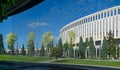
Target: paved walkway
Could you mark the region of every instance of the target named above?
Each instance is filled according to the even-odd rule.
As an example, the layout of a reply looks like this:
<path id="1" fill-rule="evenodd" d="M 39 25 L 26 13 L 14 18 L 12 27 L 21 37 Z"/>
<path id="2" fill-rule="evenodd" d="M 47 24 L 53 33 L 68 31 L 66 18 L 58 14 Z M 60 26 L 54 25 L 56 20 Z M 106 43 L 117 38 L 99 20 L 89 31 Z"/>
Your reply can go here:
<path id="1" fill-rule="evenodd" d="M 112 62 L 120 62 L 120 59 L 114 60 L 105 60 L 93 59 L 82 59 L 70 58 L 59 58 L 56 60 L 65 60 L 69 59 L 74 60 L 84 60 L 97 61 L 104 61 L 107 62 L 105 61 Z M 40 63 L 51 63 L 55 61 L 55 59 L 51 60 L 43 61 L 37 62 Z"/>
<path id="2" fill-rule="evenodd" d="M 37 63 L 51 63 L 55 61 L 56 61 L 54 58 L 53 60 L 41 61 Z M 57 60 L 66 60 L 68 58 L 58 58 Z"/>
<path id="3" fill-rule="evenodd" d="M 47 63 L 54 64 L 58 64 L 71 65 L 78 65 L 82 66 L 80 65 L 85 66 L 91 66 L 95 67 L 93 66 L 98 67 L 102 67 L 111 68 L 115 68 L 120 69 L 120 67 L 116 67 L 106 66 L 97 65 L 93 65 L 81 64 L 73 64 L 65 63 L 61 63 L 53 62 L 56 60 L 54 59 L 52 60 L 51 60 L 39 62 L 37 63 Z M 97 61 L 105 61 L 116 62 L 120 62 L 120 60 L 104 60 L 92 59 L 81 59 L 69 58 L 58 58 L 58 60 L 65 60 L 69 59 L 74 60 L 84 60 Z"/>

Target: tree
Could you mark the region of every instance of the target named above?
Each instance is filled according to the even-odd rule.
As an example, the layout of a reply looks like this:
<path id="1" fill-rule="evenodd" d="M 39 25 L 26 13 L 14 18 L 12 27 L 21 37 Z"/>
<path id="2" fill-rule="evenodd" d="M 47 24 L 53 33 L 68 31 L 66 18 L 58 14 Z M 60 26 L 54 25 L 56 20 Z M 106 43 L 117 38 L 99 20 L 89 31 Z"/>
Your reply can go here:
<path id="1" fill-rule="evenodd" d="M 79 44 L 79 53 L 81 57 L 81 58 L 85 58 L 85 52 L 86 46 L 85 48 L 84 43 L 82 37 L 80 37 Z"/>
<path id="2" fill-rule="evenodd" d="M 87 47 L 89 46 L 89 39 L 87 37 L 84 43 L 84 46 Z"/>
<path id="3" fill-rule="evenodd" d="M 55 57 L 56 61 L 58 60 L 56 59 L 62 56 L 62 51 L 61 53 L 60 47 L 53 47 L 50 53 L 51 58 L 52 57 Z"/>
<path id="4" fill-rule="evenodd" d="M 48 56 L 50 52 L 52 47 L 53 47 L 51 43 L 53 43 L 53 37 L 51 32 L 45 32 L 47 33 L 43 34 L 42 41 L 42 45 L 45 45 L 43 46 L 47 48 L 47 50 Z"/>
<path id="5" fill-rule="evenodd" d="M 108 49 L 108 44 L 106 38 L 104 37 L 102 46 L 101 51 L 101 59 L 104 59 L 102 60 L 107 59 Z"/>
<path id="6" fill-rule="evenodd" d="M 35 55 L 39 55 L 38 43 L 37 45 L 36 43 L 36 48 Z"/>
<path id="7" fill-rule="evenodd" d="M 90 58 L 94 58 L 95 56 L 95 48 L 93 40 L 93 37 L 90 37 L 89 48 L 89 52 Z"/>
<path id="8" fill-rule="evenodd" d="M 68 57 L 68 53 L 69 47 L 69 43 L 66 41 L 64 45 L 63 45 L 64 57 Z"/>
<path id="9" fill-rule="evenodd" d="M 60 49 L 63 55 L 63 47 L 61 38 L 60 38 L 58 43 L 58 47 L 60 47 Z"/>
<path id="10" fill-rule="evenodd" d="M 43 44 L 41 47 L 40 54 L 41 56 L 45 56 L 45 50 Z"/>
<path id="11" fill-rule="evenodd" d="M 25 50 L 24 45 L 23 43 L 22 48 L 21 55 L 25 55 Z"/>
<path id="12" fill-rule="evenodd" d="M 12 32 L 10 32 L 7 36 L 6 41 L 8 45 L 8 49 L 9 48 L 11 52 L 10 52 L 12 56 L 14 53 L 14 46 L 15 42 L 17 39 L 17 35 Z"/>
<path id="13" fill-rule="evenodd" d="M 28 54 L 31 56 L 35 55 L 34 54 L 34 49 L 35 37 L 35 33 L 34 32 L 30 32 L 28 36 Z"/>
<path id="14" fill-rule="evenodd" d="M 1 33 L 0 35 L 0 54 L 4 54 L 5 52 L 5 50 L 3 42 L 3 37 Z"/>
<path id="15" fill-rule="evenodd" d="M 68 31 L 69 39 L 69 44 L 70 42 L 69 47 L 69 55 L 72 59 L 74 57 L 73 50 L 73 45 L 72 47 L 74 40 L 75 42 L 75 32 L 71 30 L 72 31 Z"/>
<path id="16" fill-rule="evenodd" d="M 20 54 L 19 53 L 18 47 L 18 43 L 17 41 L 16 51 L 16 55 Z"/>
<path id="17" fill-rule="evenodd" d="M 117 45 L 116 40 L 115 40 L 113 35 L 111 31 L 110 31 L 107 36 L 107 41 L 109 46 L 108 51 L 109 57 L 116 58 L 116 51 Z"/>

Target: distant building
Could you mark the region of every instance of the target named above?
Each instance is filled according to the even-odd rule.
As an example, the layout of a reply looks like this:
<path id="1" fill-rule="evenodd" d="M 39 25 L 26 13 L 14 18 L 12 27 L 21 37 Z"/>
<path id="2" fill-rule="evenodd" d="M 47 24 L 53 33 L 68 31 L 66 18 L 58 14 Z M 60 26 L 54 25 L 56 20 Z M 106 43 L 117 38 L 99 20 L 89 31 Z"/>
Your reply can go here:
<path id="1" fill-rule="evenodd" d="M 22 49 L 20 48 L 16 49 L 14 49 L 14 54 L 17 55 L 21 55 L 22 53 Z M 42 53 L 40 53 L 41 48 L 34 48 L 34 55 L 38 56 Z M 23 49 L 25 50 L 25 55 L 28 55 L 28 49 L 27 48 Z M 10 50 L 8 49 L 7 48 L 6 53 L 10 54 Z M 46 56 L 48 55 L 46 54 L 48 53 L 44 52 Z M 44 50 L 46 51 L 46 47 Z"/>

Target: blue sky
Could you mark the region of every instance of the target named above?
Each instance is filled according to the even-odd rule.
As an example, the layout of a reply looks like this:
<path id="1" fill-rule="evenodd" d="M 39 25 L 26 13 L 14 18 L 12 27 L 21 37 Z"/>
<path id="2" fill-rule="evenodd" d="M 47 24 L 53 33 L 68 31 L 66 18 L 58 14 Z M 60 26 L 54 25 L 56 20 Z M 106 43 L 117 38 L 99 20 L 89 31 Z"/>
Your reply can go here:
<path id="1" fill-rule="evenodd" d="M 41 44 L 41 40 L 43 33 L 48 32 L 46 31 L 51 31 L 55 37 L 55 40 L 57 40 L 59 36 L 59 30 L 65 25 L 77 19 L 85 16 L 96 12 L 108 8 L 120 5 L 120 1 L 118 0 L 46 0 L 41 3 L 30 9 L 23 12 L 10 17 L 6 20 L 3 21 L 0 25 L 0 33 L 2 33 L 4 37 L 4 45 L 7 49 L 7 45 L 5 41 L 6 37 L 7 34 L 12 31 L 13 32 L 17 34 L 18 38 L 16 42 L 18 42 L 19 48 L 21 48 L 21 45 L 24 44 L 25 44 L 25 47 L 27 47 L 27 37 L 28 33 L 32 31 L 35 32 L 36 36 L 36 43 L 38 43 L 40 48 Z M 15 45 L 16 47 L 16 44 Z"/>

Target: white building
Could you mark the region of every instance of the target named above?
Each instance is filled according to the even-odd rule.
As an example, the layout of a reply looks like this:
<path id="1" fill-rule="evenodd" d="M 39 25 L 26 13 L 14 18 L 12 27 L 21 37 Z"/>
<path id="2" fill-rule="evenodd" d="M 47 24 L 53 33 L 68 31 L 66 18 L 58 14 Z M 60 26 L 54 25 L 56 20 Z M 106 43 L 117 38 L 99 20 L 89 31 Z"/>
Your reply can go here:
<path id="1" fill-rule="evenodd" d="M 86 38 L 90 38 L 92 36 L 94 40 L 95 48 L 96 48 L 96 57 L 100 56 L 98 55 L 97 54 L 99 54 L 99 52 L 98 52 L 101 45 L 102 45 L 102 41 L 104 37 L 104 35 L 105 37 L 110 30 L 111 30 L 114 35 L 114 38 L 117 39 L 117 40 L 120 44 L 120 6 L 118 6 L 110 8 L 100 11 L 97 12 L 84 17 L 78 19 L 64 26 L 60 31 L 60 37 L 62 40 L 63 44 L 67 41 L 69 41 L 68 31 L 73 30 L 75 33 L 76 34 L 75 39 L 75 44 L 78 44 L 79 43 L 79 39 L 81 35 L 84 41 Z"/>

